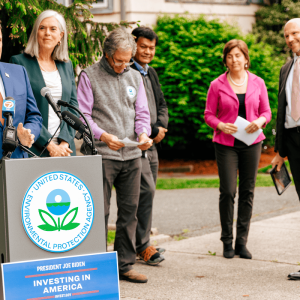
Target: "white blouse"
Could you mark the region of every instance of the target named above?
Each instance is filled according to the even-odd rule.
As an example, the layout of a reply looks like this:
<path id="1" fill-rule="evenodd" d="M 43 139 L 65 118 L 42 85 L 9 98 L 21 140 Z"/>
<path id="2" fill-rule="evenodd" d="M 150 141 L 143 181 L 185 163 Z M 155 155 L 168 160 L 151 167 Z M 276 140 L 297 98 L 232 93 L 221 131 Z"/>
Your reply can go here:
<path id="1" fill-rule="evenodd" d="M 58 70 L 51 72 L 46 72 L 42 70 L 41 69 L 46 86 L 51 89 L 51 94 L 56 104 L 58 100 L 61 100 L 62 94 L 62 84 L 60 75 Z M 51 106 L 49 104 L 48 123 L 48 130 L 51 135 L 53 135 L 60 123 L 60 121 L 58 117 L 55 113 Z M 56 144 L 58 144 L 58 140 L 57 138 L 60 132 L 60 128 L 58 130 L 54 137 L 52 141 Z"/>

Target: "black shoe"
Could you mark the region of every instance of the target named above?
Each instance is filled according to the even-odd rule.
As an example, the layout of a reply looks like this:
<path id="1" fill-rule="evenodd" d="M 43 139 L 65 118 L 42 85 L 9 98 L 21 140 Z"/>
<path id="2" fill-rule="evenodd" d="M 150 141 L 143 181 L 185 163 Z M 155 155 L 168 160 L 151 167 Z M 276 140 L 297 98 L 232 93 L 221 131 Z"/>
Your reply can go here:
<path id="1" fill-rule="evenodd" d="M 248 259 L 252 259 L 252 255 L 246 247 L 245 245 L 237 244 L 235 246 L 235 254 L 240 256 L 240 258 Z"/>
<path id="2" fill-rule="evenodd" d="M 300 269 L 298 272 L 290 273 L 288 276 L 289 280 L 300 280 Z"/>
<path id="3" fill-rule="evenodd" d="M 235 253 L 232 246 L 232 242 L 228 243 L 223 242 L 223 255 L 224 257 L 229 259 L 234 257 Z"/>

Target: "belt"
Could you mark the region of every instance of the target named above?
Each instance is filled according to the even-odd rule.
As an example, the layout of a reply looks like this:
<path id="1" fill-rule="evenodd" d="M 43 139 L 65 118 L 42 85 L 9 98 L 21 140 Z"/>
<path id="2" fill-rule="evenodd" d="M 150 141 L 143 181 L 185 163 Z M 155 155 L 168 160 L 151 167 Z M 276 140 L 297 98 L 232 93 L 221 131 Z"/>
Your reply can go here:
<path id="1" fill-rule="evenodd" d="M 289 132 L 295 132 L 300 133 L 300 126 L 296 126 L 298 127 L 289 128 L 285 128 L 285 130 L 287 130 Z"/>

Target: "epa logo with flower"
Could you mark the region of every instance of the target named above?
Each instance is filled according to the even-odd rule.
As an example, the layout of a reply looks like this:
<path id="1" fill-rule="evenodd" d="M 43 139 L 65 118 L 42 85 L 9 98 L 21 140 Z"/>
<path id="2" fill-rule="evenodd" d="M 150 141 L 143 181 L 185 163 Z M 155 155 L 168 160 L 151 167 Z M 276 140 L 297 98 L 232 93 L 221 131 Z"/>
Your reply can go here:
<path id="1" fill-rule="evenodd" d="M 24 198 L 22 208 L 22 218 L 24 228 L 30 239 L 38 246 L 45 250 L 53 252 L 64 252 L 72 249 L 79 245 L 87 236 L 92 226 L 94 214 L 94 208 L 92 196 L 87 187 L 80 179 L 70 173 L 60 172 L 53 172 L 44 175 L 37 179 L 29 188 Z"/>

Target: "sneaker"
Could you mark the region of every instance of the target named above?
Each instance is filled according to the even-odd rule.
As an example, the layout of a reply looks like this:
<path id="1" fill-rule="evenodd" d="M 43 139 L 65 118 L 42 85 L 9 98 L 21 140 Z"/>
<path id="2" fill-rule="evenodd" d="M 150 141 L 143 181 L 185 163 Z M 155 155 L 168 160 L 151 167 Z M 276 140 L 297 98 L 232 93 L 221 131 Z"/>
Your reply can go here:
<path id="1" fill-rule="evenodd" d="M 157 251 L 161 254 L 163 254 L 166 250 L 163 248 L 156 248 Z"/>
<path id="2" fill-rule="evenodd" d="M 140 253 L 138 253 L 138 256 L 146 262 L 147 264 L 152 265 L 157 265 L 165 259 L 164 256 L 159 253 L 154 246 L 150 246 L 145 249 L 145 250 Z"/>
<path id="3" fill-rule="evenodd" d="M 300 280 L 300 271 L 297 272 L 291 273 L 288 275 L 288 278 L 291 280 Z"/>
<path id="4" fill-rule="evenodd" d="M 148 280 L 147 276 L 144 275 L 137 272 L 136 270 L 132 269 L 131 270 L 125 273 L 119 275 L 120 280 L 124 280 L 135 283 L 146 283 Z"/>

